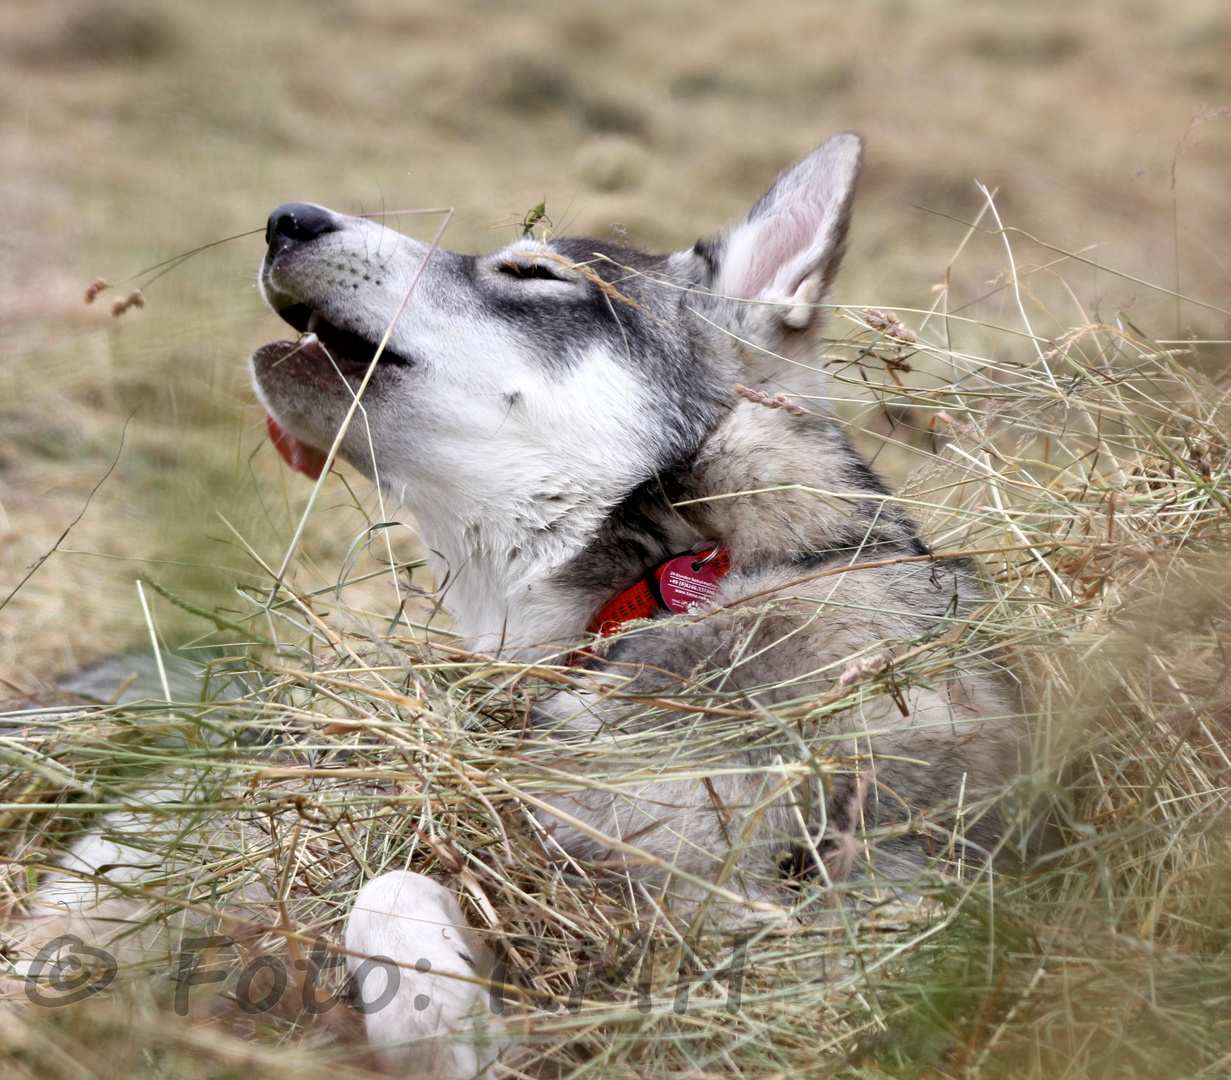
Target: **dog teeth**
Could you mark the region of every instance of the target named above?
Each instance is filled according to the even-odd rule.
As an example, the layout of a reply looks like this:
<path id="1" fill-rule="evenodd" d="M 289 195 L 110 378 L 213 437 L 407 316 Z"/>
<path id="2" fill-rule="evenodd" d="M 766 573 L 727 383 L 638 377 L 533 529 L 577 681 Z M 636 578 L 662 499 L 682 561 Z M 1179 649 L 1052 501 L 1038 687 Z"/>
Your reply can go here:
<path id="1" fill-rule="evenodd" d="M 306 326 L 306 334 L 313 335 L 320 318 L 320 315 L 318 311 L 312 311 Z"/>
<path id="2" fill-rule="evenodd" d="M 316 346 L 319 342 L 318 336 L 314 333 L 308 330 L 302 337 L 299 343 L 301 347 L 311 347 Z"/>

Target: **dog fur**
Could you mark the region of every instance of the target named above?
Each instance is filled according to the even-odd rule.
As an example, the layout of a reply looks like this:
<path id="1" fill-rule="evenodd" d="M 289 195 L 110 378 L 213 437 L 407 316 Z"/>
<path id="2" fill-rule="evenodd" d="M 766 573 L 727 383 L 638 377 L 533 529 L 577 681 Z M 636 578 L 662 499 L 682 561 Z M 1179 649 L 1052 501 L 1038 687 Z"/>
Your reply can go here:
<path id="1" fill-rule="evenodd" d="M 827 411 L 819 358 L 825 298 L 843 253 L 864 144 L 850 133 L 833 138 L 785 172 L 734 230 L 661 258 L 594 240 L 525 238 L 481 257 L 437 251 L 367 220 L 295 203 L 274 212 L 259 282 L 267 302 L 305 336 L 259 349 L 250 362 L 257 393 L 273 419 L 296 443 L 323 450 L 333 444 L 366 376 L 362 402 L 340 440 L 340 454 L 413 514 L 459 629 L 474 649 L 528 660 L 561 659 L 577 646 L 600 605 L 672 555 L 710 542 L 726 545 L 734 567 L 703 613 L 655 619 L 610 643 L 589 672 L 624 695 L 563 691 L 539 707 L 534 731 L 559 744 L 561 771 L 595 768 L 595 750 L 618 762 L 625 742 L 656 734 L 664 759 L 687 760 L 692 720 L 626 700 L 667 696 L 684 681 L 768 707 L 830 691 L 849 661 L 877 644 L 935 637 L 964 621 L 982 596 L 967 566 L 929 563 L 925 543 Z M 713 882 L 737 897 L 772 894 L 782 850 L 813 851 L 833 874 L 853 869 L 837 857 L 838 836 L 881 827 L 873 871 L 889 879 L 906 878 L 926 860 L 912 816 L 998 789 L 1022 766 L 1020 712 L 1003 679 L 973 658 L 932 683 L 876 696 L 799 734 L 802 760 L 824 739 L 828 753 L 871 761 L 863 775 L 774 795 L 773 750 L 733 734 L 722 743 L 722 767 L 705 781 L 666 779 L 615 789 L 563 784 L 536 809 L 540 819 L 571 857 L 616 865 L 658 907 L 695 905 Z M 404 875 L 382 905 L 388 927 L 415 917 L 415 883 Z M 995 819 L 963 836 L 968 851 L 991 848 Z M 368 913 L 364 919 L 364 949 L 391 948 Z M 807 402 L 804 408 L 766 408 L 765 397 L 786 391 Z M 426 1030 L 406 1008 L 404 1038 Z"/>
<path id="2" fill-rule="evenodd" d="M 851 133 L 830 140 L 786 171 L 733 230 L 673 255 L 654 256 L 596 240 L 524 237 L 494 253 L 472 256 L 434 250 L 371 221 L 290 203 L 272 214 L 259 284 L 269 305 L 302 335 L 259 348 L 250 360 L 254 383 L 293 463 L 320 459 L 331 446 L 413 515 L 458 628 L 472 649 L 526 661 L 572 662 L 599 608 L 671 556 L 721 543 L 733 567 L 703 610 L 636 623 L 593 649 L 588 689 L 567 689 L 537 704 L 533 736 L 555 747 L 557 784 L 533 810 L 567 856 L 613 870 L 650 918 L 687 915 L 720 900 L 719 918 L 739 922 L 782 893 L 790 868 L 833 881 L 910 883 L 928 861 L 928 841 L 945 830 L 965 861 L 987 857 L 998 840 L 994 813 L 958 830 L 960 806 L 1001 789 L 1024 766 L 1021 709 L 1005 678 L 986 657 L 963 657 L 927 684 L 905 682 L 892 693 L 859 693 L 849 710 L 808 721 L 806 704 L 866 670 L 895 645 L 956 632 L 983 598 L 970 569 L 957 560 L 933 562 L 918 532 L 828 413 L 821 359 L 824 302 L 843 253 L 864 144 Z M 487 1075 L 517 1050 L 514 1038 L 483 1007 L 492 958 L 442 883 L 405 871 L 371 880 L 358 895 L 345 935 L 352 970 L 367 957 L 392 958 L 402 976 L 390 1006 L 366 1017 L 368 1036 L 398 1073 L 453 1078 Z M 655 705 L 683 688 L 739 701 L 769 718 L 794 704 L 803 720 L 771 741 L 746 724 L 699 732 L 695 716 Z M 53 931 L 67 915 L 80 927 L 112 916 L 54 879 L 46 897 Z M 650 738 L 661 748 L 662 778 L 596 786 Z M 812 762 L 817 754 L 858 764 L 781 789 L 778 766 Z M 70 857 L 84 864 L 117 856 L 85 837 Z"/>

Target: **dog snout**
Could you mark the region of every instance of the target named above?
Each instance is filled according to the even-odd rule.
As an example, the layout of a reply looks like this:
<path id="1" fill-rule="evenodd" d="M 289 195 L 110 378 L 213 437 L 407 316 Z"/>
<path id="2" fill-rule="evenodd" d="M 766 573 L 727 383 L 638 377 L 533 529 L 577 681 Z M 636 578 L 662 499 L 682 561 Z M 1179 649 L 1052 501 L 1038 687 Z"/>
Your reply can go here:
<path id="1" fill-rule="evenodd" d="M 337 230 L 335 215 L 323 207 L 302 203 L 286 203 L 275 209 L 268 219 L 266 237 L 270 258 L 274 257 L 295 244 L 310 241 L 320 236 Z"/>

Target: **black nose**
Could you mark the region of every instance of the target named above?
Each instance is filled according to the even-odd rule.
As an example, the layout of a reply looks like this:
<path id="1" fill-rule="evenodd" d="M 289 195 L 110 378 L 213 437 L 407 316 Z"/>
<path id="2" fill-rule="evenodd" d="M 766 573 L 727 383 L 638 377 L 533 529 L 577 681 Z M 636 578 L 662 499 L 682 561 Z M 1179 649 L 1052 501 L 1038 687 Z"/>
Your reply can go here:
<path id="1" fill-rule="evenodd" d="M 287 203 L 278 207 L 269 217 L 265 236 L 270 256 L 275 256 L 296 243 L 306 242 L 337 229 L 334 215 L 329 210 L 315 205 L 302 203 Z"/>

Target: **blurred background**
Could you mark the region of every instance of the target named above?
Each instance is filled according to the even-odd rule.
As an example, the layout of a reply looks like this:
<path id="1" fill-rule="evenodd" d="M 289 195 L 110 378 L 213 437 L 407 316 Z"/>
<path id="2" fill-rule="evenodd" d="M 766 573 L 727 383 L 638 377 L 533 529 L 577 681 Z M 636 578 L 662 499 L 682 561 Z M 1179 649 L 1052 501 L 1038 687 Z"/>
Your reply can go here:
<path id="1" fill-rule="evenodd" d="M 279 465 L 247 381 L 246 354 L 286 329 L 263 309 L 254 285 L 265 216 L 284 200 L 316 201 L 350 213 L 455 206 L 445 246 L 474 251 L 507 242 L 527 210 L 543 200 L 555 231 L 618 237 L 652 250 L 681 247 L 741 217 L 782 167 L 835 132 L 858 129 L 870 144 L 849 253 L 834 300 L 897 310 L 908 326 L 935 302 L 948 274 L 991 323 L 1006 302 L 1004 239 L 976 234 L 949 270 L 955 252 L 986 202 L 975 180 L 994 190 L 1001 220 L 1085 261 L 1011 235 L 1018 268 L 1057 297 L 1056 327 L 1126 318 L 1155 340 L 1192 341 L 1191 361 L 1217 370 L 1230 356 L 1231 243 L 1231 117 L 1192 121 L 1231 103 L 1231 12 L 1224 0 L 1118 0 L 1086 5 L 1050 0 L 819 0 L 631 2 L 498 0 L 0 0 L 0 604 L 0 676 L 11 693 L 30 693 L 86 662 L 149 640 L 134 581 L 146 575 L 199 606 L 245 612 L 234 590 L 280 562 L 311 485 Z M 375 509 L 366 483 L 347 470 L 330 479 L 295 572 L 303 588 L 328 586 Z M 111 306 L 132 284 L 82 302 L 96 276 L 113 283 L 182 252 L 240 232 L 149 284 L 143 307 L 112 318 Z M 158 597 L 153 613 L 166 640 L 179 646 L 204 626 Z M 440 218 L 403 216 L 388 223 L 429 238 Z M 1147 282 L 1211 305 L 1176 301 Z M 413 555 L 412 536 L 393 541 Z"/>

